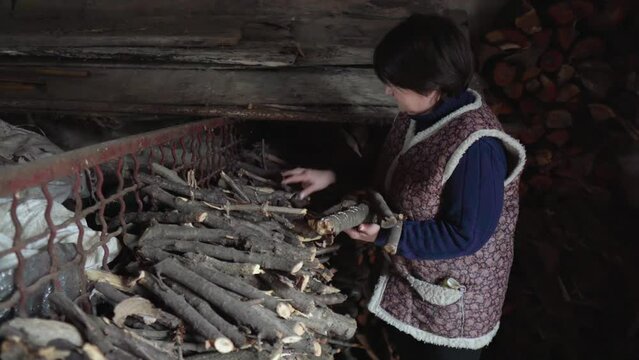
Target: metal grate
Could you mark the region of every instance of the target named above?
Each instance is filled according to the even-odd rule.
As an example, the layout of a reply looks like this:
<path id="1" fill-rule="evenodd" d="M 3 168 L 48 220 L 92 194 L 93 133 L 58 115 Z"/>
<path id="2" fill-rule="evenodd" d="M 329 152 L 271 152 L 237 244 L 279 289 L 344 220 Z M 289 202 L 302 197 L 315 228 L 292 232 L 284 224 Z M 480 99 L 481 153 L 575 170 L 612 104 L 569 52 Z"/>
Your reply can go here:
<path id="1" fill-rule="evenodd" d="M 122 234 L 127 227 L 125 212 L 143 211 L 143 202 L 140 193 L 141 183 L 138 177 L 139 171 L 152 172 L 151 164 L 155 162 L 182 173 L 191 171 L 199 186 L 207 186 L 218 171 L 222 169 L 233 155 L 236 142 L 234 128 L 227 120 L 213 119 L 163 129 L 90 146 L 18 166 L 4 168 L 0 176 L 0 198 L 11 198 L 10 215 L 15 230 L 12 247 L 0 251 L 0 257 L 15 256 L 17 263 L 13 271 L 14 291 L 0 302 L 0 311 L 16 307 L 20 316 L 27 316 L 27 301 L 31 295 L 49 284 L 60 290 L 59 273 L 71 267 L 78 267 L 83 271 L 87 256 L 100 247 L 104 250 L 101 266 L 106 269 L 110 251 L 106 244 L 111 238 Z M 43 215 L 48 229 L 40 234 L 26 237 L 18 212 L 19 205 L 24 202 L 27 190 L 39 189 L 46 201 L 46 208 Z M 46 250 L 50 258 L 50 266 L 46 275 L 29 284 L 25 280 L 25 258 L 22 252 L 27 245 L 42 239 L 47 239 Z M 74 215 L 55 225 L 52 215 L 54 200 L 48 185 L 53 180 L 67 179 L 73 183 L 71 198 L 74 203 Z M 61 262 L 55 251 L 55 239 L 60 230 L 74 224 L 77 228 L 76 256 L 71 261 Z M 94 225 L 100 233 L 99 241 L 86 250 L 83 245 L 85 229 L 81 221 L 91 215 L 94 219 Z M 86 296 L 87 280 L 81 275 L 80 296 Z M 110 231 L 109 221 L 119 224 L 118 228 Z M 88 196 L 93 199 L 91 205 L 84 205 Z"/>

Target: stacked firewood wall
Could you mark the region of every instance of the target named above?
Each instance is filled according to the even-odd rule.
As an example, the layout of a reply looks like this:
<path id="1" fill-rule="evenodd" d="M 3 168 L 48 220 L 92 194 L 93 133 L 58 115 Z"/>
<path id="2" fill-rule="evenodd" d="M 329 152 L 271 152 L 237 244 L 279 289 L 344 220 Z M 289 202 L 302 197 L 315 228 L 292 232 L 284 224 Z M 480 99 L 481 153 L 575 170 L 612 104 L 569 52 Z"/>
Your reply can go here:
<path id="1" fill-rule="evenodd" d="M 479 66 L 484 78 L 490 85 L 490 105 L 508 130 L 519 138 L 528 149 L 529 157 L 528 168 L 522 188 L 524 193 L 529 190 L 544 191 L 568 186 L 586 188 L 592 185 L 606 185 L 611 179 L 615 170 L 608 160 L 599 156 L 609 141 L 639 141 L 639 121 L 637 117 L 637 104 L 639 53 L 632 34 L 638 30 L 630 15 L 636 3 L 629 1 L 606 1 L 584 0 L 560 1 L 517 1 L 513 2 L 498 21 L 500 25 L 484 35 L 478 50 Z"/>

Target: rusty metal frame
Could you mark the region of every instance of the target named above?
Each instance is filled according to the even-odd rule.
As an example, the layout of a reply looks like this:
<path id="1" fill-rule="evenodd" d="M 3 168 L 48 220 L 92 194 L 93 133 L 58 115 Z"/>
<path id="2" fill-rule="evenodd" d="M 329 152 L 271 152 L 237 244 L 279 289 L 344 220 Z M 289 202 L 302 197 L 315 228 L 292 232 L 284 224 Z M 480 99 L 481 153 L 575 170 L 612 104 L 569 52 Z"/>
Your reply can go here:
<path id="1" fill-rule="evenodd" d="M 27 298 L 39 289 L 51 283 L 55 288 L 59 289 L 58 274 L 71 267 L 79 267 L 83 269 L 87 255 L 101 246 L 104 251 L 102 266 L 107 269 L 108 250 L 107 243 L 110 239 L 123 233 L 127 227 L 124 215 L 126 211 L 125 196 L 135 196 L 136 211 L 143 210 L 143 203 L 139 191 L 141 184 L 138 177 L 142 162 L 146 162 L 147 171 L 152 171 L 149 164 L 156 162 L 179 171 L 193 170 L 200 185 L 207 184 L 223 165 L 218 161 L 222 152 L 229 152 L 236 143 L 233 132 L 233 121 L 217 118 L 170 127 L 106 142 L 34 161 L 26 164 L 4 168 L 0 174 L 0 197 L 11 198 L 10 216 L 14 226 L 13 247 L 0 251 L 0 258 L 14 254 L 17 262 L 14 273 L 14 291 L 9 298 L 0 303 L 0 310 L 16 306 L 21 316 L 27 316 L 26 306 Z M 25 239 L 17 208 L 25 200 L 21 197 L 24 189 L 40 188 L 46 202 L 46 210 L 43 214 L 48 230 Z M 56 225 L 51 214 L 54 201 L 47 185 L 51 181 L 66 178 L 74 178 L 72 193 L 75 204 L 74 216 Z M 50 259 L 50 267 L 48 273 L 31 284 L 24 283 L 25 261 L 22 251 L 29 244 L 40 239 L 47 239 L 47 249 Z M 75 258 L 62 265 L 55 253 L 56 235 L 59 230 L 74 224 L 78 229 Z M 96 214 L 100 234 L 98 242 L 88 249 L 83 247 L 84 227 L 81 222 L 88 214 Z M 97 179 L 91 191 L 97 203 L 85 208 L 80 194 L 82 175 L 88 169 Z M 117 203 L 119 209 L 116 219 L 120 226 L 111 232 L 105 216 L 106 205 L 111 203 Z M 106 176 L 115 177 L 117 181 L 116 190 L 109 194 L 104 192 L 104 187 Z M 126 159 L 131 159 L 132 169 L 123 171 Z M 87 280 L 82 276 L 81 289 L 86 290 Z M 103 169 L 108 164 L 112 170 L 107 174 Z M 212 145 L 217 138 L 218 147 Z"/>

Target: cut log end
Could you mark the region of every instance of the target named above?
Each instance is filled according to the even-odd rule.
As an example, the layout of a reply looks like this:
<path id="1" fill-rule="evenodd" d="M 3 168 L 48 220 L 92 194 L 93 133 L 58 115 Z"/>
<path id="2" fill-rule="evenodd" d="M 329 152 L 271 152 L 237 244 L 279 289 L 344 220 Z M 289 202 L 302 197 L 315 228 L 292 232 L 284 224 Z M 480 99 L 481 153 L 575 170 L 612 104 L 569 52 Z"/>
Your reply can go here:
<path id="1" fill-rule="evenodd" d="M 281 317 L 285 319 L 289 319 L 294 311 L 294 309 L 290 304 L 282 302 L 283 303 L 279 303 L 276 307 L 276 313 Z"/>
<path id="2" fill-rule="evenodd" d="M 281 342 L 284 344 L 291 344 L 296 343 L 302 340 L 302 337 L 297 335 L 293 335 L 295 336 L 286 336 L 281 339 Z"/>
<path id="3" fill-rule="evenodd" d="M 302 261 L 300 261 L 293 266 L 290 271 L 291 274 L 294 274 L 301 270 L 304 264 L 304 262 Z"/>
<path id="4" fill-rule="evenodd" d="M 293 333 L 299 336 L 301 336 L 306 333 L 306 329 L 302 322 L 296 322 L 292 324 L 292 327 Z"/>
<path id="5" fill-rule="evenodd" d="M 222 338 L 218 338 L 213 341 L 213 346 L 218 352 L 223 353 L 228 353 L 234 350 L 235 348 L 231 340 L 225 337 L 220 337 Z"/>
<path id="6" fill-rule="evenodd" d="M 318 357 L 321 356 L 322 352 L 322 348 L 320 343 L 317 341 L 313 341 L 312 345 L 313 351 L 314 356 Z"/>

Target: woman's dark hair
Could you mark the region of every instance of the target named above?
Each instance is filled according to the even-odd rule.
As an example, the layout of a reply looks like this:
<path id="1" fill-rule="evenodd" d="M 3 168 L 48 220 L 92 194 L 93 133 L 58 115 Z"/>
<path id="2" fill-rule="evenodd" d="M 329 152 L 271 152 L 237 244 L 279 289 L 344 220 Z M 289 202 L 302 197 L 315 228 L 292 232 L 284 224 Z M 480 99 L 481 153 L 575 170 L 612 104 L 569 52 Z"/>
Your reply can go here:
<path id="1" fill-rule="evenodd" d="M 375 72 L 382 82 L 402 88 L 411 90 L 424 95 L 433 90 L 440 90 L 444 96 L 454 96 L 467 88 L 473 73 L 473 59 L 470 44 L 462 32 L 453 21 L 443 16 L 433 15 L 415 14 L 403 21 L 387 33 L 375 49 L 374 56 L 374 64 Z"/>

